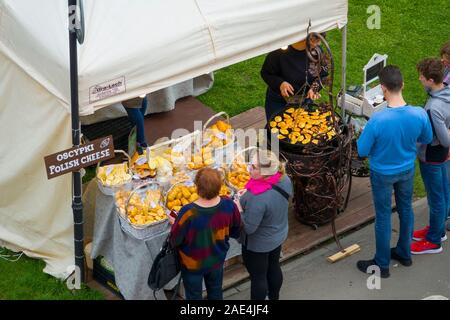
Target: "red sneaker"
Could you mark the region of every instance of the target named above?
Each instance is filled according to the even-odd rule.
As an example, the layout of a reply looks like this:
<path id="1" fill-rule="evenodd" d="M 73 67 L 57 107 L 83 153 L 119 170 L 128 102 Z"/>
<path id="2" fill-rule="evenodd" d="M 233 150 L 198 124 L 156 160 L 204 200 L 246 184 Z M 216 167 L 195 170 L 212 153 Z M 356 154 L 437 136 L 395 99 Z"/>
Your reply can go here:
<path id="1" fill-rule="evenodd" d="M 411 253 L 416 255 L 421 254 L 426 254 L 439 253 L 443 251 L 443 250 L 442 246 L 431 243 L 425 240 L 421 241 L 419 241 L 411 244 Z"/>
<path id="2" fill-rule="evenodd" d="M 429 230 L 429 226 L 427 226 L 423 229 L 419 230 L 413 232 L 413 240 L 417 241 L 421 241 L 425 240 L 427 234 Z"/>
<path id="3" fill-rule="evenodd" d="M 413 232 L 413 240 L 418 241 L 422 241 L 426 240 L 426 237 L 429 230 L 429 226 L 428 226 L 423 229 L 419 230 Z M 443 242 L 447 240 L 447 237 L 445 233 L 441 238 L 441 242 Z"/>

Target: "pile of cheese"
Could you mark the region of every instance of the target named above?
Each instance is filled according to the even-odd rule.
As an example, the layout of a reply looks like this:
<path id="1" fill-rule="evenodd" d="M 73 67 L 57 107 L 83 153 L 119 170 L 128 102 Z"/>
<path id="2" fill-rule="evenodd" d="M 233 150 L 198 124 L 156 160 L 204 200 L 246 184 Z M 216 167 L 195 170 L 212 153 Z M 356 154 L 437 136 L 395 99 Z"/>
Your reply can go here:
<path id="1" fill-rule="evenodd" d="M 131 160 L 133 173 L 138 175 L 140 179 L 151 178 L 152 178 L 156 176 L 157 170 L 156 165 L 152 164 L 150 164 L 147 158 L 147 150 L 144 150 L 142 155 L 140 155 L 136 152 L 133 156 Z"/>
<path id="2" fill-rule="evenodd" d="M 330 111 L 326 112 L 321 112 L 317 110 L 313 112 L 309 112 L 302 108 L 290 108 L 284 112 L 283 117 L 279 116 L 275 117 L 273 121 L 270 122 L 271 131 L 273 134 L 277 134 L 278 139 L 286 141 L 292 144 L 301 144 L 306 145 L 312 143 L 318 145 L 321 141 L 328 141 L 337 135 L 332 123 L 332 116 Z"/>
<path id="3" fill-rule="evenodd" d="M 235 189 L 240 190 L 245 189 L 245 186 L 250 179 L 250 174 L 247 169 L 247 165 L 245 163 L 241 162 L 237 162 L 235 161 L 232 165 L 229 172 L 228 171 L 227 177 L 228 183 L 232 185 Z"/>
<path id="4" fill-rule="evenodd" d="M 212 148 L 210 147 L 203 147 L 200 152 L 192 155 L 191 157 L 191 161 L 187 163 L 187 167 L 191 170 L 198 170 L 204 167 L 212 166 L 215 162 L 215 160 L 212 153 Z"/>
<path id="5" fill-rule="evenodd" d="M 128 219 L 133 225 L 140 226 L 148 225 L 157 222 L 164 220 L 168 218 L 162 204 L 161 192 L 158 190 L 149 190 L 139 193 L 137 192 L 133 194 L 128 203 Z M 131 193 L 130 191 L 120 191 L 115 194 L 116 205 L 122 215 L 125 216 L 126 212 L 125 208 Z"/>
<path id="6" fill-rule="evenodd" d="M 213 125 L 205 130 L 205 133 L 203 137 L 204 140 L 203 145 L 212 148 L 219 148 L 227 145 L 231 142 L 233 142 L 233 133 L 231 125 L 221 120 L 219 120 Z"/>
<path id="7" fill-rule="evenodd" d="M 97 169 L 97 177 L 101 182 L 105 186 L 115 186 L 124 184 L 129 182 L 132 180 L 132 176 L 129 173 L 128 163 L 123 163 L 121 164 L 117 164 L 104 166 Z"/>

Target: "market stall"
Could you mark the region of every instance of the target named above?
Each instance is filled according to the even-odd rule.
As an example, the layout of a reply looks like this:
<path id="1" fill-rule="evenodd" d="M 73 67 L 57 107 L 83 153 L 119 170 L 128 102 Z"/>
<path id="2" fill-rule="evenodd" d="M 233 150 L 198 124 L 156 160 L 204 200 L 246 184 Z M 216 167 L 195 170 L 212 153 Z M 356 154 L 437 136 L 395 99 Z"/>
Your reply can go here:
<path id="1" fill-rule="evenodd" d="M 280 0 L 275 2 L 267 0 L 238 1 L 200 0 L 193 1 L 179 0 L 152 2 L 144 0 L 133 1 L 124 6 L 123 1 L 92 1 L 84 1 L 85 32 L 83 45 L 79 45 L 77 89 L 73 96 L 81 116 L 91 115 L 105 107 L 121 101 L 152 92 L 274 50 L 303 38 L 310 23 L 313 31 L 319 32 L 345 27 L 347 20 L 347 1 Z M 2 75 L 0 89 L 1 103 L 0 154 L 9 156 L 1 158 L 2 170 L 0 177 L 2 196 L 0 200 L 0 239 L 6 247 L 46 260 L 46 272 L 62 279 L 72 272 L 74 263 L 74 248 L 83 245 L 83 239 L 77 238 L 74 245 L 74 225 L 71 207 L 72 183 L 70 175 L 48 181 L 43 163 L 43 157 L 70 146 L 71 96 L 69 83 L 70 63 L 68 57 L 67 2 L 57 0 L 45 0 L 35 4 L 25 0 L 0 0 L 0 71 Z M 103 208 L 113 208 L 114 203 L 110 201 Z M 199 165 L 193 158 L 192 170 Z M 79 227 L 84 222 L 80 219 L 74 224 Z M 78 262 L 84 257 L 77 255 Z M 74 132 L 79 132 L 75 123 Z M 108 228 L 117 228 L 116 223 Z"/>

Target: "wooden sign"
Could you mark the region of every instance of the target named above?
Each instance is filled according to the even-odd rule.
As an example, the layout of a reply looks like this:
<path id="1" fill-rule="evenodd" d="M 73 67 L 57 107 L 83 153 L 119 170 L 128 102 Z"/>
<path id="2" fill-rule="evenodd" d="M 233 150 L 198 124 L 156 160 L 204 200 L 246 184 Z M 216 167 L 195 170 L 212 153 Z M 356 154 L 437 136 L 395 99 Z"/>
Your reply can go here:
<path id="1" fill-rule="evenodd" d="M 72 172 L 78 171 L 82 168 L 96 164 L 101 161 L 110 159 L 115 157 L 113 139 L 112 136 L 101 138 L 84 145 L 66 150 L 44 157 L 48 179 L 50 179 Z"/>

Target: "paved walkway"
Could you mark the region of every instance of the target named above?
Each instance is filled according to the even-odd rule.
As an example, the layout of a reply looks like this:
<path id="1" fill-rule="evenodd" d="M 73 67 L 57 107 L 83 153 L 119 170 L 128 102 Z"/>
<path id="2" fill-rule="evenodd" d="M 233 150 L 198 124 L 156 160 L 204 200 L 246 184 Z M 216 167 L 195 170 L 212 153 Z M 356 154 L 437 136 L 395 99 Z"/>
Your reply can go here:
<path id="1" fill-rule="evenodd" d="M 369 290 L 366 285 L 370 275 L 365 275 L 356 269 L 356 262 L 361 259 L 367 260 L 373 257 L 374 251 L 374 226 L 371 224 L 343 238 L 341 242 L 344 247 L 357 243 L 361 246 L 361 251 L 334 264 L 327 262 L 325 258 L 339 251 L 335 243 L 328 244 L 308 254 L 290 261 L 283 265 L 284 282 L 280 299 L 289 300 L 318 299 L 402 299 L 415 300 L 428 298 L 434 296 L 450 298 L 450 242 L 444 242 L 444 250 L 441 254 L 413 256 L 413 266 L 409 268 L 396 264 L 394 260 L 391 264 L 391 277 L 387 279 L 381 279 L 381 289 Z M 247 301 L 250 297 L 250 282 L 248 281 L 240 285 L 232 288 L 225 292 L 226 299 L 236 300 L 241 299 Z M 416 228 L 427 225 L 428 213 L 428 207 L 425 199 L 421 199 L 414 204 L 414 208 L 416 220 Z M 394 212 L 392 244 L 395 244 L 398 234 L 398 216 Z"/>

